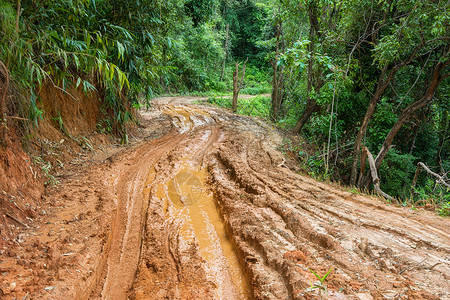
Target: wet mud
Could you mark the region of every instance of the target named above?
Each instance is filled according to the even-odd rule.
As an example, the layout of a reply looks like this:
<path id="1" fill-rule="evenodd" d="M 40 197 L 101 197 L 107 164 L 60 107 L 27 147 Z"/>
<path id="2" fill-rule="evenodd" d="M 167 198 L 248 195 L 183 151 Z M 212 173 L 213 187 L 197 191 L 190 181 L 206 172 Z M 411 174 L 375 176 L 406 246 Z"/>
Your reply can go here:
<path id="1" fill-rule="evenodd" d="M 141 138 L 132 146 L 70 177 L 52 197 L 58 208 L 51 211 L 42 227 L 24 235 L 19 249 L 25 249 L 23 254 L 13 253 L 7 261 L 13 265 L 18 254 L 24 261 L 20 267 L 12 268 L 0 262 L 0 271 L 7 272 L 9 282 L 24 278 L 13 291 L 9 290 L 2 298 L 9 299 L 26 296 L 35 299 L 450 299 L 450 221 L 426 211 L 391 206 L 378 198 L 351 193 L 343 189 L 319 182 L 295 172 L 295 166 L 276 149 L 283 140 L 274 128 L 256 119 L 234 115 L 219 109 L 191 105 L 188 98 L 162 98 L 155 101 L 155 110 L 142 113 L 145 128 Z M 312 271 L 321 276 L 330 273 L 322 285 L 316 283 L 318 279 Z"/>

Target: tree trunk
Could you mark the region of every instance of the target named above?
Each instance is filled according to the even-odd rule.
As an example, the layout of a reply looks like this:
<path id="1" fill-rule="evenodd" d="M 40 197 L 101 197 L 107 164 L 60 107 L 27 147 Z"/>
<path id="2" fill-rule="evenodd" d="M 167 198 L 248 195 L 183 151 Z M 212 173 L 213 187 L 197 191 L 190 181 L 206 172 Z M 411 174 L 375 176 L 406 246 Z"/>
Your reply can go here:
<path id="1" fill-rule="evenodd" d="M 237 100 L 239 92 L 239 84 L 238 80 L 239 76 L 239 72 L 238 67 L 239 69 L 239 63 L 237 62 L 236 61 L 235 70 L 233 73 L 233 92 L 232 105 L 232 109 L 233 113 L 236 113 L 237 109 Z"/>
<path id="2" fill-rule="evenodd" d="M 307 86 L 307 101 L 306 108 L 297 122 L 293 130 L 293 134 L 298 134 L 309 119 L 313 113 L 320 111 L 320 107 L 315 100 L 310 97 L 310 95 L 312 90 L 313 80 L 314 73 L 313 75 L 313 62 L 312 58 L 309 58 L 308 63 Z M 312 42 L 308 45 L 311 54 L 314 48 L 314 43 Z"/>
<path id="3" fill-rule="evenodd" d="M 367 130 L 367 127 L 374 112 L 378 101 L 381 97 L 385 90 L 389 85 L 393 79 L 398 70 L 412 62 L 412 61 L 417 55 L 420 50 L 424 45 L 423 42 L 413 49 L 408 58 L 392 67 L 389 72 L 387 72 L 388 68 L 387 66 L 383 68 L 382 72 L 378 80 L 377 88 L 369 103 L 367 111 L 360 129 L 356 138 L 353 153 L 353 158 L 350 185 L 356 185 L 357 169 L 357 165 L 361 147 L 362 140 Z M 387 78 L 385 78 L 387 74 Z"/>
<path id="4" fill-rule="evenodd" d="M 364 150 L 366 153 L 370 168 L 370 170 L 373 180 L 373 184 L 375 189 L 378 194 L 387 199 L 393 201 L 397 202 L 394 198 L 382 191 L 380 187 L 380 180 L 378 177 L 377 172 L 377 168 L 375 167 L 375 163 L 372 155 L 366 146 L 365 148 L 364 146 Z"/>
<path id="5" fill-rule="evenodd" d="M 293 130 L 293 134 L 298 134 L 309 119 L 312 115 L 313 113 L 321 111 L 320 110 L 320 106 L 313 100 L 312 100 L 308 97 L 307 101 L 307 105 L 301 117 L 300 118 L 297 122 Z"/>
<path id="6" fill-rule="evenodd" d="M 309 38 L 311 42 L 308 46 L 308 50 L 311 55 L 308 61 L 307 78 L 307 102 L 306 107 L 303 113 L 297 122 L 293 130 L 293 134 L 298 134 L 306 123 L 315 112 L 319 112 L 321 108 L 314 99 L 311 98 L 311 94 L 313 87 L 318 93 L 323 85 L 323 81 L 321 79 L 321 71 L 314 72 L 314 61 L 312 55 L 314 53 L 315 43 L 314 41 L 320 39 L 322 34 L 320 30 L 318 18 L 318 10 L 317 3 L 312 0 L 308 8 L 308 12 L 310 25 Z"/>
<path id="7" fill-rule="evenodd" d="M 375 165 L 377 169 L 378 169 L 386 155 L 388 151 L 391 147 L 393 140 L 398 132 L 406 121 L 410 119 L 413 114 L 418 110 L 432 103 L 432 101 L 437 88 L 440 83 L 444 78 L 449 76 L 450 74 L 442 75 L 440 73 L 450 62 L 448 59 L 444 62 L 438 62 L 434 68 L 429 84 L 423 97 L 417 101 L 414 102 L 404 109 L 396 122 L 393 126 L 390 131 L 386 137 L 382 146 L 375 160 Z M 370 174 L 368 174 L 365 179 L 365 185 L 368 186 L 370 182 Z"/>
<path id="8" fill-rule="evenodd" d="M 277 26 L 276 39 L 276 52 L 275 59 L 271 62 L 273 70 L 272 91 L 271 97 L 272 107 L 272 119 L 277 120 L 280 114 L 283 95 L 282 93 L 283 85 L 283 66 L 278 71 L 278 60 L 280 49 L 280 35 L 282 35 L 282 24 L 278 22 Z M 284 51 L 284 45 L 283 48 Z"/>
<path id="9" fill-rule="evenodd" d="M 419 100 L 411 104 L 405 109 L 403 111 L 397 121 L 392 128 L 386 137 L 382 147 L 380 151 L 375 160 L 376 165 L 377 169 L 380 165 L 391 145 L 394 138 L 405 122 L 419 109 L 424 107 L 428 105 L 432 102 L 435 92 L 442 79 L 441 71 L 450 61 L 446 61 L 445 63 L 440 62 L 436 66 L 433 71 L 432 78 L 429 84 L 424 96 Z"/>
<path id="10" fill-rule="evenodd" d="M 277 78 L 278 76 L 278 72 L 277 59 L 275 59 L 275 60 L 272 64 L 273 73 L 272 84 L 271 103 L 272 101 L 272 112 L 273 118 L 275 121 L 278 117 L 278 82 Z M 277 39 L 277 49 L 278 47 L 278 37 Z M 278 55 L 278 48 L 277 50 L 277 57 Z"/>
<path id="11" fill-rule="evenodd" d="M 226 32 L 225 47 L 224 45 L 225 51 L 225 56 L 223 62 L 222 71 L 220 79 L 221 83 L 223 81 L 226 65 L 227 56 L 228 52 L 228 47 L 229 29 L 229 24 L 226 24 Z"/>
<path id="12" fill-rule="evenodd" d="M 233 91 L 232 106 L 232 110 L 235 114 L 237 110 L 237 101 L 240 90 L 241 89 L 245 74 L 246 64 L 248 60 L 248 58 L 247 58 L 244 63 L 243 65 L 241 78 L 239 78 L 239 66 L 241 63 L 236 62 L 235 69 L 233 73 Z"/>
<path id="13" fill-rule="evenodd" d="M 351 176 L 350 181 L 350 185 L 355 187 L 357 176 L 357 166 L 361 149 L 362 141 L 366 133 L 368 125 L 375 111 L 376 106 L 383 93 L 388 86 L 390 80 L 385 79 L 386 73 L 387 68 L 385 67 L 379 77 L 377 86 L 375 92 L 372 97 L 369 103 L 367 110 L 360 128 L 356 137 L 353 152 L 352 154 L 353 158 Z"/>
<path id="14" fill-rule="evenodd" d="M 361 186 L 362 184 L 363 177 L 365 173 L 365 161 L 367 157 L 367 153 L 366 151 L 362 151 L 362 153 L 360 163 L 360 175 L 358 181 L 358 186 Z"/>
<path id="15" fill-rule="evenodd" d="M 0 135 L 1 141 L 5 146 L 6 144 L 6 131 L 7 125 L 6 112 L 7 94 L 9 86 L 9 73 L 8 69 L 2 61 L 0 59 L 0 66 L 3 70 L 5 72 L 0 72 L 0 78 L 4 76 L 4 83 L 2 87 L 2 94 L 0 100 Z"/>

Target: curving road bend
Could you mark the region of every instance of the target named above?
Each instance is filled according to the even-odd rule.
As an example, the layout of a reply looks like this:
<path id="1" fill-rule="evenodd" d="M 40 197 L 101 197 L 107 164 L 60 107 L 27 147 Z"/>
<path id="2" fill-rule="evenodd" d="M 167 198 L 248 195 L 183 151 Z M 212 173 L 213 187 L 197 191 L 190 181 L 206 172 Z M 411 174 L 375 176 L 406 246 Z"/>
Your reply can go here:
<path id="1" fill-rule="evenodd" d="M 257 119 L 234 115 L 220 109 L 191 104 L 194 98 L 159 98 L 152 111 L 141 113 L 147 136 L 133 146 L 112 156 L 66 183 L 61 193 L 72 199 L 84 199 L 83 207 L 71 205 L 68 199 L 65 208 L 74 214 L 82 210 L 92 212 L 78 222 L 73 232 L 71 248 L 81 247 L 72 255 L 60 258 L 55 270 L 59 277 L 52 282 L 54 289 L 38 295 L 51 299 L 175 299 L 339 299 L 450 299 L 450 221 L 430 212 L 392 206 L 377 198 L 351 193 L 343 189 L 313 180 L 294 171 L 295 167 L 277 150 L 283 138 L 270 126 Z M 314 284 L 318 280 L 312 271 L 321 276 L 331 272 L 322 285 Z"/>

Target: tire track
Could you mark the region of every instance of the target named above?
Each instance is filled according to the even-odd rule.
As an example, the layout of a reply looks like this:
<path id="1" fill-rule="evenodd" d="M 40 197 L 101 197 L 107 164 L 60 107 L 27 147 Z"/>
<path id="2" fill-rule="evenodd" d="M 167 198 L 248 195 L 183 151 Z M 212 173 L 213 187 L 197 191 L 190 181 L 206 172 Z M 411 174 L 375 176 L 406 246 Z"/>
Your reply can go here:
<path id="1" fill-rule="evenodd" d="M 104 215 L 104 244 L 92 249 L 98 249 L 95 266 L 81 284 L 75 299 L 239 299 L 244 298 L 233 291 L 225 296 L 227 286 L 214 281 L 201 248 L 199 228 L 190 223 L 194 218 L 201 219 L 206 215 L 199 213 L 191 213 L 188 207 L 176 207 L 169 196 L 169 183 L 185 171 L 187 180 L 207 168 L 208 179 L 207 184 L 200 180 L 204 191 L 211 190 L 228 238 L 236 252 L 249 283 L 247 299 L 319 299 L 317 291 L 307 291 L 317 279 L 310 270 L 322 276 L 332 270 L 326 281 L 329 299 L 449 299 L 450 249 L 450 225 L 448 220 L 423 212 L 415 212 L 399 207 L 389 206 L 377 198 L 353 194 L 294 172 L 286 166 L 291 166 L 275 148 L 281 139 L 275 131 L 260 121 L 233 115 L 218 109 L 201 109 L 183 104 L 184 98 L 166 98 L 155 102 L 158 108 L 171 116 L 175 127 L 163 137 L 141 143 L 117 155 L 95 172 L 95 189 L 102 185 L 104 190 L 94 192 L 102 195 L 101 205 L 114 207 L 110 220 Z"/>
<path id="2" fill-rule="evenodd" d="M 308 269 L 314 269 L 321 275 L 333 268 L 336 272 L 330 276 L 329 289 L 330 298 L 364 294 L 376 299 L 405 296 L 417 299 L 447 299 L 450 294 L 450 287 L 445 283 L 448 279 L 450 260 L 450 241 L 447 221 L 435 216 L 428 217 L 435 220 L 432 227 L 416 219 L 410 220 L 413 214 L 405 209 L 385 206 L 372 199 L 354 195 L 314 181 L 281 167 L 277 160 L 283 160 L 267 143 L 268 132 L 262 138 L 260 133 L 248 132 L 237 134 L 235 129 L 237 121 L 235 117 L 225 128 L 229 131 L 209 164 L 211 179 L 218 203 L 227 225 L 246 264 L 247 272 L 255 284 L 261 276 L 268 277 L 279 290 L 275 291 L 262 283 L 254 285 L 254 298 L 259 299 L 277 299 L 276 293 L 292 299 L 302 299 L 313 296 L 305 291 L 310 283 L 316 279 Z M 269 209 L 278 217 L 264 218 L 254 212 Z M 295 237 L 288 240 L 295 250 L 280 247 L 287 241 L 282 236 Z M 277 227 L 279 235 L 271 235 L 266 232 L 274 232 Z M 427 268 L 420 267 L 425 260 Z M 245 124 L 246 120 L 242 118 L 241 122 Z"/>

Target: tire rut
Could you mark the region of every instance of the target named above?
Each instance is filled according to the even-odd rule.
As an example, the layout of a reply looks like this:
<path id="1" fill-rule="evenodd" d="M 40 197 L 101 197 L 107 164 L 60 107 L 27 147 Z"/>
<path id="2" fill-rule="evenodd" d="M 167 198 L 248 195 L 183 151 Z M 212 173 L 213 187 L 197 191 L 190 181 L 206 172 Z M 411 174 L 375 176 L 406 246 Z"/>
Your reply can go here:
<path id="1" fill-rule="evenodd" d="M 143 138 L 140 143 L 113 156 L 89 171 L 88 181 L 74 177 L 67 198 L 73 197 L 85 202 L 86 208 L 93 211 L 82 223 L 84 232 L 77 235 L 79 251 L 72 256 L 57 259 L 58 278 L 53 299 L 321 299 L 317 289 L 307 291 L 317 279 L 311 270 L 322 276 L 331 270 L 325 283 L 329 299 L 450 299 L 449 275 L 450 271 L 450 225 L 448 220 L 422 211 L 417 212 L 387 204 L 378 198 L 355 194 L 299 174 L 276 148 L 282 140 L 276 131 L 259 120 L 230 114 L 223 110 L 187 105 L 185 98 L 163 98 L 155 101 L 157 120 L 163 120 L 162 114 L 169 116 L 173 127 L 163 134 L 148 132 L 153 139 Z M 70 258 L 79 272 L 64 272 Z M 235 271 L 242 277 L 236 282 Z M 69 284 L 75 287 L 64 289 Z"/>
<path id="2" fill-rule="evenodd" d="M 212 184 L 225 221 L 246 265 L 247 273 L 253 283 L 258 282 L 262 264 L 270 268 L 265 275 L 279 288 L 276 292 L 263 284 L 254 285 L 253 296 L 257 299 L 302 299 L 314 296 L 305 292 L 309 284 L 317 279 L 309 272 L 310 268 L 322 275 L 331 269 L 336 270 L 329 278 L 329 298 L 366 296 L 374 298 L 409 297 L 416 299 L 445 299 L 449 297 L 450 287 L 445 283 L 448 279 L 449 247 L 449 236 L 443 228 L 448 228 L 448 223 L 433 232 L 417 220 L 409 221 L 413 214 L 405 209 L 385 206 L 370 198 L 360 201 L 361 196 L 342 191 L 294 173 L 276 162 L 281 156 L 267 146 L 265 134 L 236 134 L 234 124 L 226 127 L 234 134 L 228 134 L 229 138 L 221 143 L 209 165 Z M 278 217 L 264 218 L 254 212 L 269 209 Z M 427 274 L 423 274 L 418 257 L 427 260 Z M 293 249 L 279 247 L 288 240 Z M 279 235 L 268 235 L 267 232 L 275 232 L 274 227 L 279 229 Z M 296 240 L 279 238 L 293 235 Z M 277 272 L 279 276 L 273 276 L 272 272 Z M 379 278 L 393 278 L 384 281 Z"/>

